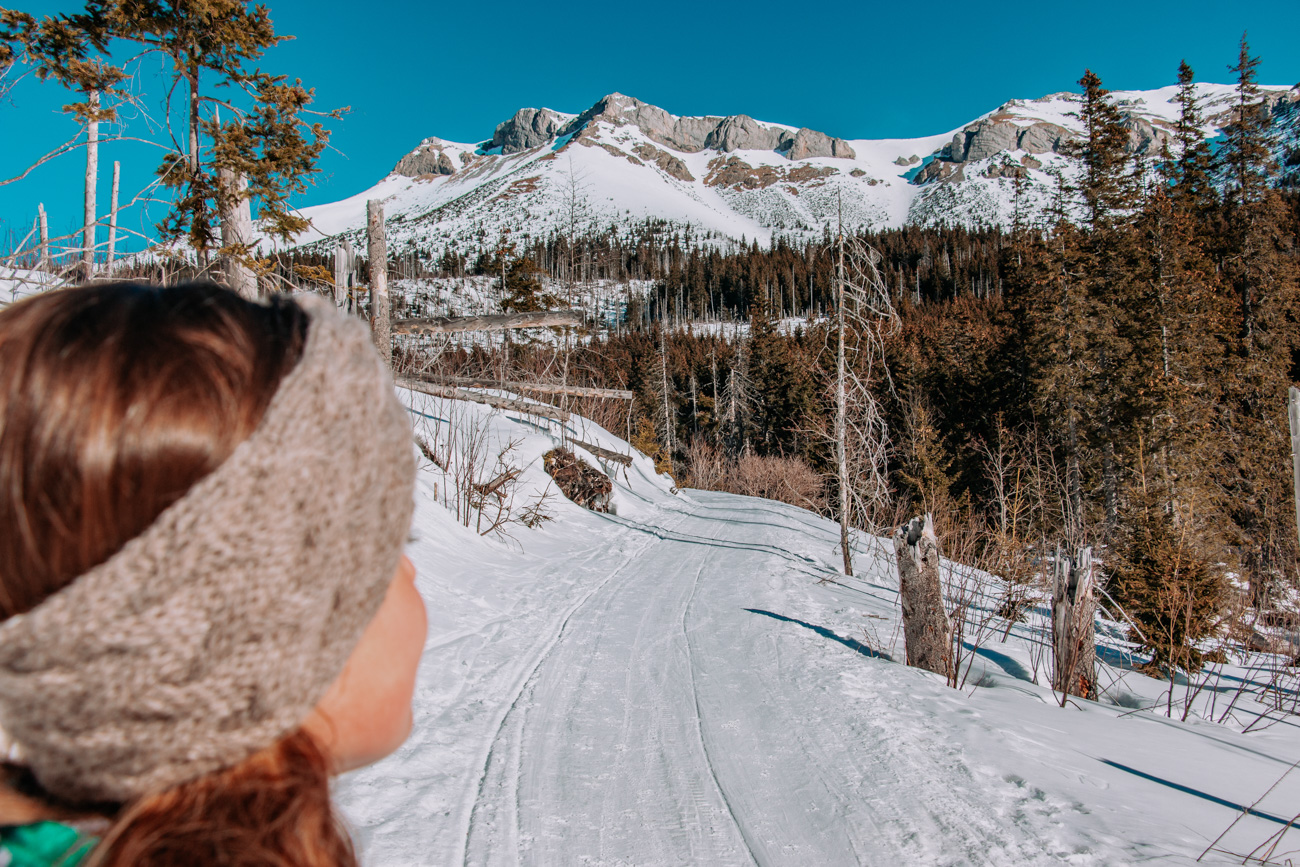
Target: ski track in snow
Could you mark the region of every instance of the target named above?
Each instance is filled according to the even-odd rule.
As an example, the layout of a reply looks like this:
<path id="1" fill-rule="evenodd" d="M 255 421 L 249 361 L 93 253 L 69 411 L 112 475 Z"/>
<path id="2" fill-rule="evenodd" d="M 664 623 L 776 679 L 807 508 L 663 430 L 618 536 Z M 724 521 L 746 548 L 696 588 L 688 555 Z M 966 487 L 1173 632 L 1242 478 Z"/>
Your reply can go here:
<path id="1" fill-rule="evenodd" d="M 341 779 L 338 795 L 366 864 L 374 867 L 756 865 L 1030 865 L 1193 864 L 1197 854 L 1296 759 L 1300 738 L 1286 726 L 1248 736 L 1206 722 L 1183 723 L 1128 709 L 1159 694 L 1160 686 L 1133 673 L 1120 687 L 1127 703 L 1059 706 L 1050 690 L 1026 681 L 1034 646 L 1018 638 L 981 647 L 966 691 L 950 690 L 940 677 L 899 664 L 897 577 L 888 539 L 862 538 L 855 546 L 855 579 L 838 573 L 838 526 L 803 510 L 766 500 L 691 490 L 674 497 L 647 457 L 634 454 L 633 465 L 613 473 L 616 514 L 598 515 L 559 499 L 551 504 L 553 523 L 516 531 L 513 540 L 484 540 L 438 504 L 441 475 L 421 472 L 411 554 L 432 623 L 413 702 L 415 729 L 396 755 Z M 479 408 L 435 405 L 410 397 L 427 433 L 462 412 L 490 424 L 501 442 L 523 436 L 515 457 L 524 472 L 520 502 L 538 497 L 552 482 L 541 469 L 542 455 L 561 440 L 561 430 Z M 1250 817 L 1228 842 L 1247 852 L 1279 824 Z M 1300 798 L 1299 774 L 1262 808 L 1289 817 Z M 625 452 L 629 446 L 592 424 L 569 434 Z"/>
<path id="2" fill-rule="evenodd" d="M 930 737 L 921 714 L 908 711 L 909 683 L 922 675 L 900 666 L 878 666 L 846 686 L 845 665 L 809 665 L 826 654 L 857 655 L 792 624 L 776 624 L 751 609 L 781 611 L 783 573 L 818 565 L 798 554 L 797 540 L 773 539 L 773 533 L 798 534 L 708 502 L 708 495 L 692 492 L 700 502 L 674 504 L 658 527 L 614 519 L 626 529 L 602 551 L 618 551 L 618 564 L 568 611 L 508 702 L 486 755 L 456 863 L 483 865 L 1001 864 L 1114 863 L 1118 854 L 1068 850 L 1055 833 L 1073 806 L 1055 801 L 1036 789 L 968 767 L 960 745 Z M 713 539 L 673 531 L 688 519 L 717 531 Z M 726 576 L 753 575 L 749 585 Z"/>

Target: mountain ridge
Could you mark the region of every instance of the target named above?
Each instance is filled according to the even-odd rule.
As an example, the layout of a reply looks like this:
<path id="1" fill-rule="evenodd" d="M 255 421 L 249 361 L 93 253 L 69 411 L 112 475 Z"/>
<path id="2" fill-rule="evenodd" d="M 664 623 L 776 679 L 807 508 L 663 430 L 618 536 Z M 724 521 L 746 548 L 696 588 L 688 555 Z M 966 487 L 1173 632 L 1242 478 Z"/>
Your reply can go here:
<path id="1" fill-rule="evenodd" d="M 481 142 L 457 143 L 434 137 L 424 139 L 372 188 L 339 202 L 302 209 L 314 226 L 297 240 L 300 245 L 330 246 L 329 238 L 345 235 L 358 241 L 365 222 L 365 201 L 378 198 L 385 203 L 391 241 L 396 247 L 435 255 L 449 246 L 463 249 L 506 234 L 540 235 L 657 220 L 693 228 L 721 242 L 820 234 L 841 216 L 849 228 L 894 228 L 909 224 L 1008 225 L 1017 209 L 1024 215 L 1044 214 L 1061 174 L 1068 178 L 1075 166 L 1064 145 L 1082 133 L 1076 114 L 1080 95 L 1069 91 L 1007 102 L 952 131 L 909 139 L 842 139 L 817 130 L 755 120 L 747 115 L 680 116 L 616 91 L 572 115 L 547 108 L 521 108 Z M 1154 155 L 1168 139 L 1177 116 L 1176 85 L 1145 91 L 1114 91 L 1111 95 L 1129 130 L 1129 151 Z M 1280 134 L 1275 153 L 1286 178 L 1300 177 L 1300 85 L 1260 87 Z M 1228 119 L 1235 93 L 1232 85 L 1196 84 L 1206 124 L 1202 133 L 1212 141 Z"/>

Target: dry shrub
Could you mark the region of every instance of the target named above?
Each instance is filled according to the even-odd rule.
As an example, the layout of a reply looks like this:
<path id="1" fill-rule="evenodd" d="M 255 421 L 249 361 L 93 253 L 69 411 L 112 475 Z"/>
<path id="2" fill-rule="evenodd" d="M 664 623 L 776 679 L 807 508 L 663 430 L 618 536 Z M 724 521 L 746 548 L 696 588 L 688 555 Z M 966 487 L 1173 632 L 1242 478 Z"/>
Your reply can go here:
<path id="1" fill-rule="evenodd" d="M 688 485 L 699 489 L 720 491 L 780 501 L 824 514 L 827 508 L 826 493 L 822 477 L 803 460 L 797 457 L 761 456 L 747 452 L 734 459 L 729 459 L 716 448 L 701 440 L 695 440 L 687 449 L 687 473 Z"/>
<path id="2" fill-rule="evenodd" d="M 606 475 L 583 461 L 567 449 L 556 448 L 544 454 L 544 467 L 562 493 L 569 499 L 579 505 L 597 512 L 609 512 L 612 483 Z"/>

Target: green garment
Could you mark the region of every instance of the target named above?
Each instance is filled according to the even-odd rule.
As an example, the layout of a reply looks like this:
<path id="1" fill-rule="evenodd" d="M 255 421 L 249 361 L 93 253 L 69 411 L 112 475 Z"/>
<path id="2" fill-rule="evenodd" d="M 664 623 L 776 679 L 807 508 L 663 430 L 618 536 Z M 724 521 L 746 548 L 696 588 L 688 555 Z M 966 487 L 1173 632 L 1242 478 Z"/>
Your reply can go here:
<path id="1" fill-rule="evenodd" d="M 0 828 L 0 867 L 77 867 L 90 852 L 98 839 L 85 834 L 72 827 L 54 822 L 40 822 L 29 825 Z"/>

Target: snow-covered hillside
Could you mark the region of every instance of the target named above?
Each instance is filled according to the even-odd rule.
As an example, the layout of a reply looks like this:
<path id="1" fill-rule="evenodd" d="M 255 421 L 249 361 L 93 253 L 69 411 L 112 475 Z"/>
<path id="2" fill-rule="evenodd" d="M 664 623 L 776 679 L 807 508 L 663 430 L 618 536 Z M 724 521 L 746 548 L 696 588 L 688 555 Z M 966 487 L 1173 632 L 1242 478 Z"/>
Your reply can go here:
<path id="1" fill-rule="evenodd" d="M 1062 145 L 1080 132 L 1078 93 L 1057 93 L 1037 99 L 1012 100 L 956 130 L 914 139 L 844 141 L 810 130 L 757 121 L 748 117 L 678 117 L 628 96 L 611 94 L 580 114 L 523 108 L 482 143 L 456 143 L 427 138 L 374 187 L 340 202 L 303 209 L 314 227 L 299 240 L 305 245 L 347 232 L 359 242 L 368 199 L 383 200 L 394 247 L 436 253 L 453 244 L 464 249 L 507 230 L 524 236 L 662 220 L 722 239 L 769 241 L 773 235 L 816 236 L 837 219 L 842 201 L 846 224 L 880 229 L 908 224 L 1007 224 L 1012 220 L 1014 176 L 1024 178 L 1020 207 L 1025 220 L 1043 212 L 1057 186 L 1052 173 L 1072 174 L 1074 161 L 1060 153 Z M 1130 127 L 1130 149 L 1155 155 L 1177 115 L 1176 86 L 1147 91 L 1117 91 L 1112 95 Z M 1278 162 L 1300 149 L 1300 88 L 1264 87 L 1279 128 Z M 1234 90 L 1228 85 L 1201 84 L 1197 86 L 1210 139 L 1227 120 Z"/>
<path id="2" fill-rule="evenodd" d="M 403 393 L 430 454 L 452 472 L 423 460 L 411 553 L 432 622 L 417 689 L 414 734 L 395 756 L 342 780 L 340 797 L 369 865 L 674 865 L 1189 864 L 1300 757 L 1300 730 L 1290 717 L 1249 734 L 1196 717 L 1184 723 L 1149 708 L 1166 686 L 1132 671 L 1118 626 L 1102 621 L 1104 701 L 1059 704 L 1043 681 L 1041 639 L 1030 622 L 986 639 L 963 690 L 903 664 L 893 554 L 870 539 L 861 544 L 857 579 L 837 575 L 836 526 L 800 509 L 762 500 L 673 488 L 641 455 L 615 474 L 614 515 L 588 512 L 553 494 L 543 507 L 554 520 L 484 537 L 454 514 L 456 466 L 478 453 L 483 473 L 496 473 L 499 446 L 514 442 L 503 461 L 523 470 L 512 502 L 521 516 L 548 490 L 540 456 L 567 436 L 626 454 L 629 446 L 613 434 L 575 418 L 568 429 L 476 405 Z M 1243 854 L 1285 825 L 1300 802 L 1300 773 L 1283 781 L 1220 845 Z M 1227 703 L 1252 672 L 1229 664 L 1200 700 Z M 1237 700 L 1254 708 L 1253 685 Z M 1226 855 L 1210 854 L 1207 863 L 1232 863 Z"/>

